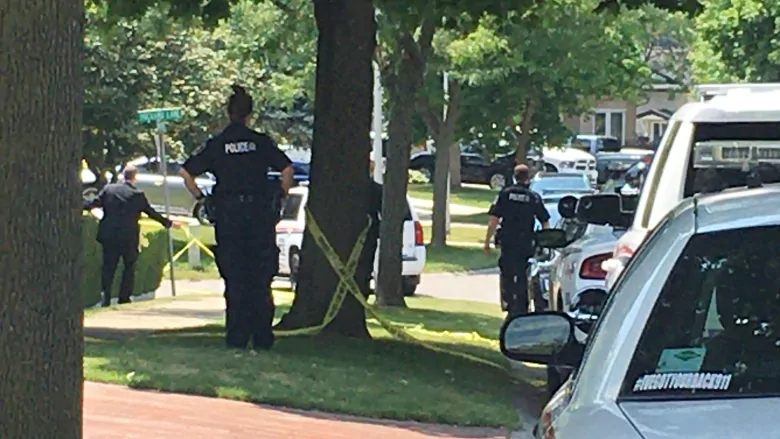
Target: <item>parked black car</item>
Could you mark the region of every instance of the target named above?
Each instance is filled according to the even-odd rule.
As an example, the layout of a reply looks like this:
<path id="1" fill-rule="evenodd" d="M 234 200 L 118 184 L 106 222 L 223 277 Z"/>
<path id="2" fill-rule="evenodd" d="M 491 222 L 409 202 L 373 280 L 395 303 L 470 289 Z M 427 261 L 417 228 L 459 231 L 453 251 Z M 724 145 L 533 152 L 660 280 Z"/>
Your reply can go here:
<path id="1" fill-rule="evenodd" d="M 492 161 L 488 161 L 481 154 L 463 152 L 460 156 L 461 166 L 461 180 L 466 183 L 486 184 L 493 188 L 503 187 L 507 181 L 511 181 L 515 160 L 514 152 L 498 156 Z M 411 157 L 409 169 L 416 170 L 424 173 L 430 180 L 433 176 L 435 168 L 435 155 L 427 151 L 415 154 Z M 534 150 L 530 150 L 527 156 L 527 162 L 533 169 L 542 163 L 541 154 Z"/>
<path id="2" fill-rule="evenodd" d="M 472 153 L 461 153 L 460 157 L 461 165 L 461 181 L 467 183 L 487 184 L 487 170 L 491 163 L 478 154 Z M 428 179 L 432 179 L 435 171 L 435 155 L 428 152 L 421 152 L 411 157 L 409 169 L 417 170 L 425 174 Z"/>

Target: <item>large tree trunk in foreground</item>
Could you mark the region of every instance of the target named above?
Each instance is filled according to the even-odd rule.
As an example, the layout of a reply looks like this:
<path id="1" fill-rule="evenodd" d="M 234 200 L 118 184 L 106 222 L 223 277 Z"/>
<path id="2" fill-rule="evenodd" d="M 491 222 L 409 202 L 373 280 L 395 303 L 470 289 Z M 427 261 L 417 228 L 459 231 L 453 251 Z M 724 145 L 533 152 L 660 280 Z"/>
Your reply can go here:
<path id="1" fill-rule="evenodd" d="M 81 272 L 82 243 L 80 208 L 81 202 L 79 174 L 81 149 L 82 90 L 83 0 L 0 0 L 0 146 L 0 289 L 0 438 L 17 439 L 57 438 L 74 439 L 82 437 L 83 347 Z"/>
<path id="2" fill-rule="evenodd" d="M 369 172 L 370 130 L 372 107 L 373 74 L 371 63 L 375 45 L 375 32 L 374 9 L 371 0 L 315 0 L 315 15 L 319 31 L 310 193 L 307 205 L 333 248 L 345 264 L 362 230 L 368 223 L 367 216 L 359 213 L 368 211 L 370 183 Z M 320 324 L 337 287 L 338 278 L 322 252 L 312 238 L 307 224 L 302 251 L 298 286 L 292 308 L 279 324 L 282 329 L 303 328 Z M 335 320 L 325 330 L 356 337 L 369 337 L 363 307 L 349 294 Z M 370 263 L 362 263 L 355 276 L 362 291 L 367 292 Z"/>

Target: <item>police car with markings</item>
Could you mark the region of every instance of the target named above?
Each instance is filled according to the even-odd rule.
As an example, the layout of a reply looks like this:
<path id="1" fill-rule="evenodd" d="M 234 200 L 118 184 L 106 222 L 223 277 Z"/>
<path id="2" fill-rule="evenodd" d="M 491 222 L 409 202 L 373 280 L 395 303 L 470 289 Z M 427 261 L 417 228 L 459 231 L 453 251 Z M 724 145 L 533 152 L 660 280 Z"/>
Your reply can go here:
<path id="1" fill-rule="evenodd" d="M 761 187 L 728 189 L 719 193 L 689 197 L 668 211 L 642 243 L 613 288 L 586 346 L 575 338 L 575 321 L 566 313 L 550 312 L 518 316 L 501 327 L 500 343 L 502 354 L 516 361 L 571 367 L 575 372 L 545 406 L 536 429 L 536 438 L 577 439 L 581 438 L 662 439 L 748 438 L 771 437 L 780 427 L 776 413 L 780 403 L 780 298 L 777 280 L 780 267 L 780 211 L 766 206 L 780 206 L 780 183 Z M 537 239 L 550 247 L 563 247 L 568 243 L 563 232 L 545 229 Z M 599 213 L 606 196 L 582 213 Z M 612 203 L 619 202 L 617 194 L 611 194 Z"/>
<path id="2" fill-rule="evenodd" d="M 302 185 L 290 189 L 285 203 L 282 210 L 280 222 L 276 225 L 277 239 L 277 245 L 280 251 L 279 256 L 279 277 L 289 278 L 294 288 L 297 281 L 297 274 L 300 267 L 300 254 L 305 226 L 305 208 L 309 193 L 307 185 Z M 408 210 L 403 229 L 402 264 L 402 287 L 405 295 L 410 296 L 414 294 L 419 283 L 425 266 L 427 253 L 424 242 L 423 229 L 417 213 L 407 199 Z M 378 260 L 376 256 L 374 270 L 376 274 Z"/>

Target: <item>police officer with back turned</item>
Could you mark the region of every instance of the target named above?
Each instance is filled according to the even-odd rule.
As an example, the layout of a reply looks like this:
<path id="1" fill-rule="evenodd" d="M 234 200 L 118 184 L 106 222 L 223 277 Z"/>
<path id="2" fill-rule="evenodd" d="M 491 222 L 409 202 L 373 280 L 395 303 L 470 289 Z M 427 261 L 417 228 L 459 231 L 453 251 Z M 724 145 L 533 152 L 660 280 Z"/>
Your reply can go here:
<path id="1" fill-rule="evenodd" d="M 528 308 L 528 286 L 526 272 L 529 258 L 534 255 L 534 220 L 537 219 L 545 229 L 550 228 L 549 220 L 550 216 L 545 207 L 541 195 L 529 189 L 530 171 L 526 165 L 520 164 L 514 168 L 514 185 L 503 187 L 489 211 L 490 217 L 484 247 L 485 253 L 490 255 L 490 244 L 500 220 L 501 228 L 498 238 L 501 250 L 499 264 L 502 288 L 502 301 L 508 304 L 508 318 L 526 313 Z"/>
<path id="2" fill-rule="evenodd" d="M 190 192 L 199 200 L 206 198 L 194 181 L 195 177 L 206 172 L 212 173 L 217 181 L 210 200 L 215 208 L 216 263 L 225 283 L 226 317 L 226 342 L 228 347 L 245 349 L 251 340 L 255 349 L 270 349 L 274 342 L 272 327 L 274 311 L 271 283 L 278 270 L 278 250 L 275 240 L 275 226 L 279 213 L 275 209 L 279 188 L 268 179 L 267 173 L 270 167 L 282 173 L 282 190 L 285 194 L 293 184 L 293 170 L 291 162 L 270 136 L 253 130 L 247 126 L 253 109 L 253 100 L 241 86 L 233 85 L 233 94 L 228 98 L 227 108 L 230 124 L 219 134 L 211 139 L 184 163 L 180 172 Z"/>

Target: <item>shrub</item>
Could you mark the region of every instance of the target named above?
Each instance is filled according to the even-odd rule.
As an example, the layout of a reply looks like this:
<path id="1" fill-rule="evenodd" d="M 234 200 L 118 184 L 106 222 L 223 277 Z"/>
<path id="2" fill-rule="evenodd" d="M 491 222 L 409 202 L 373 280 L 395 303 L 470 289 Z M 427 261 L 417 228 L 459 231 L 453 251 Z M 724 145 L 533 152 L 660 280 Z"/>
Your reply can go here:
<path id="1" fill-rule="evenodd" d="M 133 295 L 135 296 L 154 291 L 160 286 L 163 275 L 162 271 L 167 262 L 167 234 L 162 228 L 144 234 L 141 238 L 141 250 L 136 267 L 136 275 Z M 101 286 L 102 246 L 96 241 L 97 231 L 97 221 L 90 217 L 85 216 L 82 221 L 83 227 L 83 239 L 84 261 L 82 287 L 83 303 L 85 308 L 93 306 L 101 301 Z M 117 295 L 123 267 L 121 262 L 115 276 L 112 292 L 113 296 Z"/>
<path id="2" fill-rule="evenodd" d="M 425 184 L 429 183 L 429 179 L 422 172 L 415 170 L 408 170 L 408 184 Z"/>

